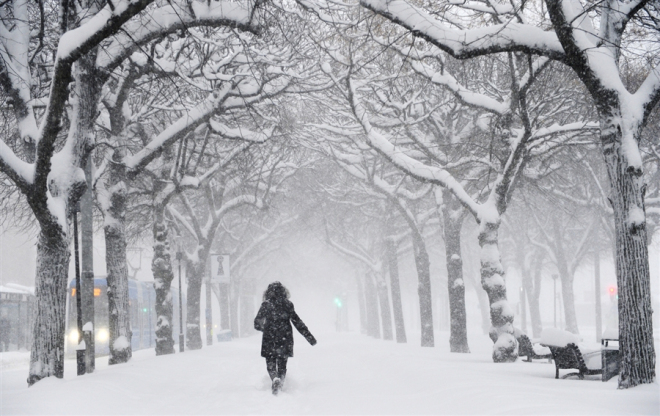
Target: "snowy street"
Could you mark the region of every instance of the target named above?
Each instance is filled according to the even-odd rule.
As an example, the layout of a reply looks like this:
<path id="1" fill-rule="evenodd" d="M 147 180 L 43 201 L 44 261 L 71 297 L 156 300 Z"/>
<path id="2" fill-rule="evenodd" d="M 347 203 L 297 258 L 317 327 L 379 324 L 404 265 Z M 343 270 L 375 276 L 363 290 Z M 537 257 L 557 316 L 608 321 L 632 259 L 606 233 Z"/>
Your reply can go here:
<path id="1" fill-rule="evenodd" d="M 28 353 L 2 353 L 0 415 L 41 414 L 339 414 L 581 414 L 587 415 L 626 414 L 658 414 L 660 407 L 660 389 L 657 383 L 626 390 L 618 390 L 616 377 L 604 384 L 598 376 L 554 380 L 555 366 L 542 361 L 496 364 L 492 362 L 490 339 L 480 334 L 470 334 L 471 354 L 450 354 L 447 347 L 448 332 L 437 332 L 436 348 L 419 348 L 418 335 L 411 334 L 408 344 L 377 340 L 355 333 L 318 333 L 318 344 L 313 348 L 296 332 L 296 354 L 289 362 L 289 374 L 283 391 L 276 397 L 271 394 L 264 360 L 259 356 L 260 334 L 178 354 L 156 357 L 153 350 L 136 351 L 130 363 L 108 367 L 106 358 L 97 359 L 97 373 L 79 377 L 75 376 L 75 362 L 67 359 L 64 381 L 50 377 L 28 388 L 26 382 Z"/>

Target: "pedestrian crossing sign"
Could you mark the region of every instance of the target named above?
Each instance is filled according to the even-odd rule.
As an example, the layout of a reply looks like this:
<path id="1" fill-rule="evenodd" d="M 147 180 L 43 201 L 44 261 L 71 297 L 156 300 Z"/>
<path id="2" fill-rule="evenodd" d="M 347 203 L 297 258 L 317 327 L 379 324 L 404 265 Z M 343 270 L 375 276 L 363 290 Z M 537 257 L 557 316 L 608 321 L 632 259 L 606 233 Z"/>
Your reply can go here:
<path id="1" fill-rule="evenodd" d="M 215 283 L 229 283 L 230 279 L 230 259 L 228 254 L 214 254 L 210 256 L 211 262 L 211 280 Z"/>

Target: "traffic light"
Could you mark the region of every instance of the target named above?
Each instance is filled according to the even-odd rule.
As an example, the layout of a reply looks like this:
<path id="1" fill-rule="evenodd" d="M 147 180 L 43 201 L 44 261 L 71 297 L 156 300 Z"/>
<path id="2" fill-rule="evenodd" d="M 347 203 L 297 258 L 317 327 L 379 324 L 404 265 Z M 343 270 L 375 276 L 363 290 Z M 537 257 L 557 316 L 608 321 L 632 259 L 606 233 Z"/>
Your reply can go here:
<path id="1" fill-rule="evenodd" d="M 613 300 L 618 299 L 617 292 L 617 287 L 613 285 L 610 285 L 608 288 L 608 292 L 610 296 L 610 299 Z"/>
<path id="2" fill-rule="evenodd" d="M 342 302 L 341 298 L 337 296 L 337 297 L 334 298 L 334 302 L 338 308 L 341 308 L 342 306 Z"/>

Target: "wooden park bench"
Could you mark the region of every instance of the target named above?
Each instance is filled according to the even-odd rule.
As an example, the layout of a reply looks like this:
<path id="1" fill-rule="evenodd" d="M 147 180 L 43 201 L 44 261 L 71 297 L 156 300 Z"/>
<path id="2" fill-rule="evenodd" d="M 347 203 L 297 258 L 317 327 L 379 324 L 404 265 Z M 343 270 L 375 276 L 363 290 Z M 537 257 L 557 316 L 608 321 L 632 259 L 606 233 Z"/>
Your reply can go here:
<path id="1" fill-rule="evenodd" d="M 620 373 L 621 358 L 619 348 L 619 340 L 611 338 L 603 338 L 601 341 L 602 347 L 601 351 L 602 355 L 602 366 L 603 370 L 602 381 L 605 382 Z M 610 345 L 611 342 L 615 345 Z"/>
<path id="2" fill-rule="evenodd" d="M 569 343 L 564 347 L 545 345 L 550 349 L 556 368 L 556 374 L 555 378 L 559 379 L 559 369 L 576 369 L 579 371 L 562 376 L 562 379 L 575 375 L 584 380 L 584 375 L 598 375 L 603 373 L 603 368 L 591 369 L 586 366 L 584 357 L 578 346 L 574 343 Z M 600 363 L 600 351 L 597 351 L 592 354 L 598 354 L 598 359 Z"/>
<path id="3" fill-rule="evenodd" d="M 537 354 L 534 350 L 533 345 L 531 341 L 527 335 L 521 333 L 517 338 L 519 345 L 519 350 L 518 355 L 521 357 L 525 356 L 528 358 L 523 361 L 532 362 L 533 359 L 548 359 L 548 361 L 552 361 L 552 354 Z"/>

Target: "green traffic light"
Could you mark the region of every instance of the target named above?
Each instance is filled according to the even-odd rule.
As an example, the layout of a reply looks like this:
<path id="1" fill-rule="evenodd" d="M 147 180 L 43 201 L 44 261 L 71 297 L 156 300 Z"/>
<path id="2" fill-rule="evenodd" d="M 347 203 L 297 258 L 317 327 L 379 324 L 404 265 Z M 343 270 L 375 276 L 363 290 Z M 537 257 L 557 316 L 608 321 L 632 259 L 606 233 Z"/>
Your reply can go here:
<path id="1" fill-rule="evenodd" d="M 342 302 L 340 298 L 336 297 L 334 300 L 334 301 L 337 306 L 337 307 L 341 308 L 342 306 Z"/>

